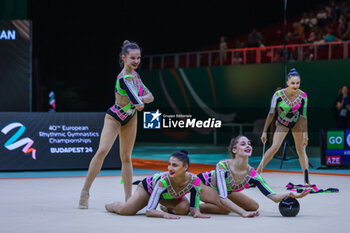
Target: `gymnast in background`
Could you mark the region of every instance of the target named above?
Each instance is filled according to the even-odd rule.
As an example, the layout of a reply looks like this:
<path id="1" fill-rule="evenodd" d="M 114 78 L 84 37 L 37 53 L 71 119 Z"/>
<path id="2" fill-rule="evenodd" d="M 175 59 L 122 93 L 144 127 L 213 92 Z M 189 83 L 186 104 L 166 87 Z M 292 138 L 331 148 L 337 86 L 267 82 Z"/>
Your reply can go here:
<path id="1" fill-rule="evenodd" d="M 299 73 L 295 69 L 291 69 L 287 77 L 287 88 L 282 89 L 275 92 L 272 99 L 269 113 L 266 120 L 261 138 L 262 143 L 266 144 L 267 138 L 267 131 L 270 125 L 271 124 L 275 124 L 275 132 L 274 132 L 272 145 L 265 153 L 256 172 L 261 173 L 264 168 L 278 151 L 285 138 L 289 131 L 291 131 L 293 136 L 297 153 L 299 157 L 299 161 L 304 177 L 304 186 L 310 186 L 309 173 L 309 161 L 306 152 L 306 148 L 308 144 L 308 132 L 307 115 L 308 99 L 306 93 L 299 89 L 301 80 Z"/>
<path id="2" fill-rule="evenodd" d="M 122 164 L 122 177 L 124 186 L 125 200 L 130 199 L 132 192 L 132 183 L 133 171 L 131 159 L 131 155 L 135 141 L 137 129 L 137 111 L 143 111 L 144 104 L 153 102 L 154 98 L 152 94 L 149 90 L 143 83 L 140 77 L 135 70 L 137 69 L 140 63 L 141 55 L 141 48 L 135 43 L 131 43 L 126 40 L 123 44 L 120 55 L 122 70 L 118 76 L 116 81 L 115 92 L 115 104 L 107 110 L 105 117 L 98 150 L 92 159 L 89 166 L 88 173 L 85 179 L 85 182 L 80 195 L 79 208 L 84 209 L 88 208 L 89 191 L 94 180 L 100 171 L 102 167 L 105 158 L 113 145 L 116 138 L 119 134 L 120 152 L 120 156 Z"/>

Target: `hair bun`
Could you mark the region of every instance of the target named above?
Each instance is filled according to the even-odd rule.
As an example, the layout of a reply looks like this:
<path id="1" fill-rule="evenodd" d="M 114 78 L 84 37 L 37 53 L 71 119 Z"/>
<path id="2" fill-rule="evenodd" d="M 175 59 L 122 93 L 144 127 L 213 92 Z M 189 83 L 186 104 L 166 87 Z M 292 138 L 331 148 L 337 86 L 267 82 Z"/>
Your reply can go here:
<path id="1" fill-rule="evenodd" d="M 185 154 L 188 155 L 188 151 L 186 150 L 180 150 L 180 152 Z"/>
<path id="2" fill-rule="evenodd" d="M 299 73 L 297 72 L 295 68 L 292 68 L 287 75 L 287 77 L 288 79 L 293 76 L 299 76 L 300 77 Z"/>
<path id="3" fill-rule="evenodd" d="M 123 43 L 123 47 L 124 46 L 130 43 L 130 41 L 129 40 L 125 40 Z"/>

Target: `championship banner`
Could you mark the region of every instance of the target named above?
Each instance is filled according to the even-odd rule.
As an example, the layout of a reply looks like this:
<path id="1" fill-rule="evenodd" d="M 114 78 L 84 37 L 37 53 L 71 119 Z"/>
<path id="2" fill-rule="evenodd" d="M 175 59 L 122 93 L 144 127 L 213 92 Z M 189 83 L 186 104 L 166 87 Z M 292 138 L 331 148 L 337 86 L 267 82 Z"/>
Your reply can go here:
<path id="1" fill-rule="evenodd" d="M 99 141 L 103 125 L 105 113 L 33 113 L 5 112 L 0 114 L 0 171 L 21 170 L 48 170 L 71 169 L 87 169 L 92 158 L 98 149 Z M 119 152 L 119 138 L 115 142 L 104 162 L 103 168 L 110 168 L 117 169 L 121 168 Z"/>

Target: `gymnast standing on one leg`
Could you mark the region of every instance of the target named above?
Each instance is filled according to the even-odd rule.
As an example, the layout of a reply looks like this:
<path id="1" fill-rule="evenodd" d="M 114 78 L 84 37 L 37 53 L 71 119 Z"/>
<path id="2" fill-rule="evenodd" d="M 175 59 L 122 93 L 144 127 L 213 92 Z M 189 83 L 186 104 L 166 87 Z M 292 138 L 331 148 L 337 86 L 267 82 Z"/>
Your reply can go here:
<path id="1" fill-rule="evenodd" d="M 259 204 L 253 199 L 241 192 L 246 188 L 253 186 L 257 186 L 263 194 L 274 202 L 280 202 L 284 197 L 302 198 L 310 192 L 309 190 L 305 190 L 300 194 L 296 194 L 292 192 L 278 194 L 273 191 L 256 171 L 248 164 L 248 160 L 252 153 L 252 149 L 250 141 L 246 136 L 239 136 L 231 140 L 229 148 L 232 158 L 230 159 L 220 161 L 216 166 L 216 170 L 199 174 L 198 176 L 206 186 L 202 187 L 200 195 L 200 198 L 204 203 L 200 205 L 200 211 L 204 213 L 221 214 L 229 214 L 230 212 L 234 212 L 244 217 L 252 217 L 259 216 L 258 207 L 259 209 Z"/>
<path id="2" fill-rule="evenodd" d="M 107 110 L 104 121 L 104 125 L 101 134 L 99 147 L 90 164 L 83 188 L 82 189 L 79 204 L 79 208 L 84 209 L 88 208 L 89 191 L 92 184 L 102 167 L 104 160 L 119 134 L 120 152 L 120 156 L 122 164 L 122 177 L 124 184 L 125 200 L 130 199 L 132 192 L 132 183 L 133 171 L 131 159 L 131 155 L 134 145 L 137 129 L 137 111 L 142 111 L 145 103 L 150 103 L 155 99 L 146 86 L 142 82 L 140 77 L 135 70 L 137 69 L 140 63 L 141 55 L 140 47 L 136 43 L 132 43 L 125 41 L 121 50 L 120 56 L 121 64 L 123 69 L 117 77 L 115 91 L 115 104 Z"/>
<path id="3" fill-rule="evenodd" d="M 267 141 L 267 129 L 271 123 L 275 124 L 276 128 L 274 133 L 272 146 L 265 153 L 256 172 L 261 173 L 263 169 L 277 152 L 289 131 L 291 130 L 295 143 L 297 153 L 299 157 L 299 161 L 304 175 L 304 185 L 308 185 L 310 184 L 308 172 L 309 170 L 309 162 L 306 153 L 306 147 L 308 143 L 307 110 L 308 100 L 306 93 L 299 89 L 301 80 L 299 74 L 295 69 L 291 69 L 287 77 L 287 88 L 276 91 L 272 98 L 270 110 L 265 123 L 263 132 L 260 140 L 264 143 Z M 275 120 L 275 114 L 277 114 L 277 119 Z"/>
<path id="4" fill-rule="evenodd" d="M 174 152 L 169 159 L 168 172 L 155 174 L 146 178 L 139 183 L 137 189 L 130 199 L 125 202 L 116 202 L 106 205 L 105 207 L 107 211 L 121 215 L 135 215 L 136 213 L 147 205 L 146 214 L 147 217 L 156 217 L 170 219 L 179 219 L 179 215 L 186 215 L 190 212 L 193 217 L 198 218 L 208 218 L 210 217 L 200 213 L 199 208 L 200 197 L 199 199 L 201 181 L 197 176 L 187 171 L 190 164 L 187 152 L 188 151 Z M 166 211 L 156 210 L 158 203 L 161 203 Z M 190 193 L 190 204 L 185 196 L 188 193 Z"/>

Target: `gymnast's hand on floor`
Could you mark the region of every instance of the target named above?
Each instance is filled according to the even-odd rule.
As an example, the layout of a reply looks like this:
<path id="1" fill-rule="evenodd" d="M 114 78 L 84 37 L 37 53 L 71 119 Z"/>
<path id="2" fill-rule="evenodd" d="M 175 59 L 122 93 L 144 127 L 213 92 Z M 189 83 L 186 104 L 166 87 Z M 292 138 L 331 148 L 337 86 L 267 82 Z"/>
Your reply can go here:
<path id="1" fill-rule="evenodd" d="M 163 217 L 163 218 L 168 219 L 180 219 L 180 217 L 176 215 L 168 213 L 165 213 Z"/>
<path id="2" fill-rule="evenodd" d="M 210 216 L 203 214 L 197 209 L 196 208 L 196 212 L 195 210 L 193 214 L 192 212 L 192 214 L 194 218 L 210 218 Z"/>
<path id="3" fill-rule="evenodd" d="M 302 193 L 298 194 L 294 193 L 295 192 L 290 192 L 289 195 L 290 197 L 297 198 L 302 198 L 309 194 L 311 191 L 311 189 L 305 189 Z"/>
<path id="4" fill-rule="evenodd" d="M 253 211 L 255 212 L 244 212 L 241 216 L 245 218 L 258 216 L 261 214 L 257 211 Z"/>

